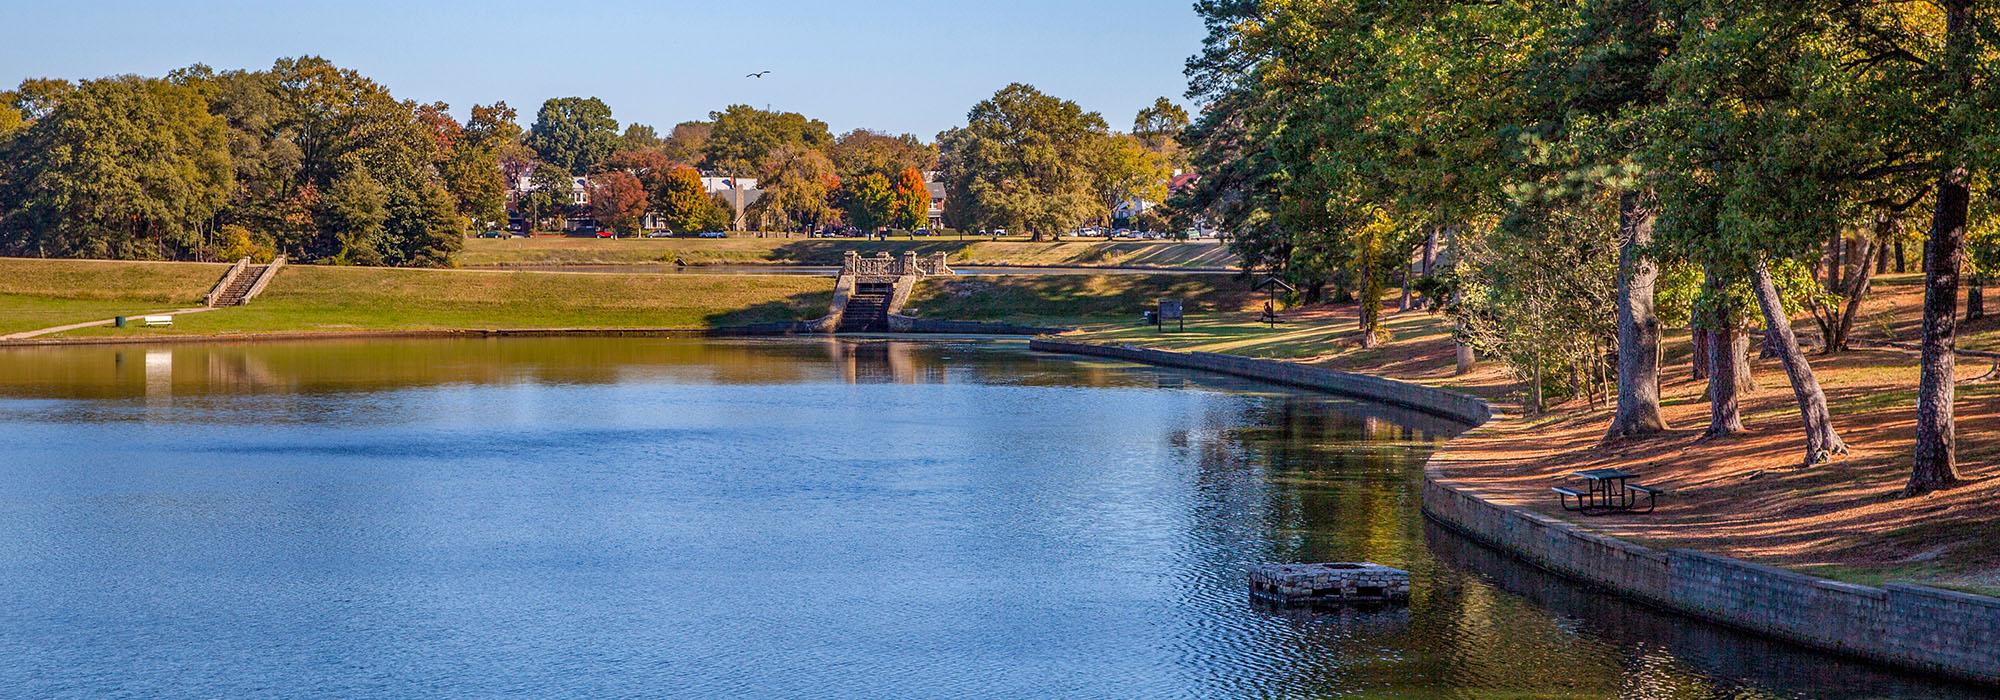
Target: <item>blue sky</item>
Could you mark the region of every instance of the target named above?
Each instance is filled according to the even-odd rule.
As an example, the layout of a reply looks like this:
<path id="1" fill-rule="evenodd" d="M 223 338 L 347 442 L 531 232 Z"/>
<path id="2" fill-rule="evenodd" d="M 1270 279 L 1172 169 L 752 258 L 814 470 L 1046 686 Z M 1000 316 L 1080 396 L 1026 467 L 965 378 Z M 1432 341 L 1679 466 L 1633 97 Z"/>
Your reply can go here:
<path id="1" fill-rule="evenodd" d="M 863 127 L 930 136 L 961 121 L 971 105 L 1011 82 L 1027 82 L 1105 115 L 1114 128 L 1129 129 L 1133 114 L 1161 94 L 1181 100 L 1183 61 L 1198 49 L 1202 29 L 1189 0 L 1016 0 L 1011 2 L 738 0 L 651 2 L 570 0 L 455 2 L 361 0 L 336 3 L 233 0 L 140 1 L 136 0 L 0 1 L 9 40 L 0 44 L 0 82 L 10 87 L 26 77 L 86 78 L 122 73 L 154 75 L 199 61 L 220 68 L 264 68 L 279 56 L 317 54 L 372 76 L 404 99 L 448 101 L 461 116 L 468 105 L 503 99 L 521 111 L 524 127 L 543 98 L 568 95 L 597 96 L 609 102 L 621 122 L 642 122 L 665 128 L 734 102 L 801 112 L 828 122 L 837 131 Z M 774 73 L 759 82 L 742 75 L 767 68 Z"/>

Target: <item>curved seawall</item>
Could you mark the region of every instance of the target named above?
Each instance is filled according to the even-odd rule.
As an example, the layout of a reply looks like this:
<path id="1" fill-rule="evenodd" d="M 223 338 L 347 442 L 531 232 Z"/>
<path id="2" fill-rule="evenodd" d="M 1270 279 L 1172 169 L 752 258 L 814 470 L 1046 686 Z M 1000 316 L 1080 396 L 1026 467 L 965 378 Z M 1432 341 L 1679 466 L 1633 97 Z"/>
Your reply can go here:
<path id="1" fill-rule="evenodd" d="M 1559 519 L 1495 502 L 1444 475 L 1449 466 L 1471 463 L 1445 448 L 1427 462 L 1422 493 L 1424 514 L 1443 525 L 1546 570 L 1708 622 L 1878 663 L 1992 685 L 2000 685 L 2000 599 L 1909 584 L 1890 583 L 1879 588 L 1835 581 L 1692 550 L 1658 550 L 1590 532 Z M 1494 417 L 1490 405 L 1476 397 L 1406 382 L 1281 362 L 1210 353 L 1189 353 L 1035 339 L 1032 350 L 1092 356 L 1235 375 L 1383 402 L 1481 426 Z"/>

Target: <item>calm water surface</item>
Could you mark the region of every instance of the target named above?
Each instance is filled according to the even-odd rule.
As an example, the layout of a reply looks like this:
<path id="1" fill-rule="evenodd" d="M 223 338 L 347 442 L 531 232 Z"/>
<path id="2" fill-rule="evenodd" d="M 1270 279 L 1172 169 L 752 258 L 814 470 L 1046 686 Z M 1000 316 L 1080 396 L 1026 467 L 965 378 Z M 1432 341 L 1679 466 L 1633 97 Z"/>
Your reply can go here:
<path id="1" fill-rule="evenodd" d="M 1423 416 L 1198 373 L 1031 354 L 1019 343 L 519 339 L 0 350 L 0 668 L 0 695 L 26 697 L 1448 697 L 1816 698 L 1965 696 L 1968 692 L 1791 649 L 1646 611 L 1536 573 L 1423 522 L 1415 485 L 1423 456 L 1457 428 Z M 1407 609 L 1297 615 L 1249 605 L 1242 575 L 1255 562 L 1369 559 L 1415 572 L 1415 598 Z"/>

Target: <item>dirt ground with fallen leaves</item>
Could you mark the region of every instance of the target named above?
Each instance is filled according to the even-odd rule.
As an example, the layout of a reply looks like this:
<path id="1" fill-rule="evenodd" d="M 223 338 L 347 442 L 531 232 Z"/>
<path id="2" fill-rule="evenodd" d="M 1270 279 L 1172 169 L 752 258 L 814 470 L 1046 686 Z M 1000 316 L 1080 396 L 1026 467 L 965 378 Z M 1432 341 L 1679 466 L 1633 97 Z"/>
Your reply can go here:
<path id="1" fill-rule="evenodd" d="M 1543 416 L 1526 416 L 1522 384 L 1496 363 L 1483 363 L 1470 375 L 1454 376 L 1453 349 L 1444 318 L 1418 310 L 1385 316 L 1391 341 L 1375 349 L 1360 349 L 1353 306 L 1325 306 L 1290 312 L 1276 328 L 1254 323 L 1254 315 L 1231 310 L 1191 315 L 1187 332 L 1162 334 L 1149 327 L 1094 328 L 1076 334 L 1078 340 L 1229 353 L 1295 361 L 1457 389 L 1493 400 L 1502 416 L 1443 448 L 1445 476 L 1496 501 L 1567 519 L 1588 529 L 1656 547 L 1688 547 L 1859 583 L 1905 580 L 2000 595 L 2000 389 L 1995 360 L 1961 357 L 1957 413 L 1958 453 L 1965 486 L 1923 497 L 1902 498 L 1912 454 L 1917 355 L 1884 343 L 1917 341 L 1922 282 L 1914 274 L 1880 278 L 1856 325 L 1857 350 L 1809 357 L 1851 454 L 1828 464 L 1804 467 L 1803 438 L 1793 395 L 1777 359 L 1756 361 L 1757 390 L 1742 398 L 1747 434 L 1715 440 L 1699 439 L 1708 421 L 1704 382 L 1692 379 L 1687 332 L 1668 331 L 1662 377 L 1663 410 L 1673 430 L 1655 437 L 1603 443 L 1610 408 L 1580 400 L 1550 408 Z M 1653 514 L 1588 517 L 1562 511 L 1549 488 L 1571 480 L 1574 471 L 1614 466 L 1642 475 L 1634 481 L 1668 490 Z M 1964 326 L 1961 348 L 2000 351 L 2000 319 L 1990 318 Z M 1811 335 L 1810 319 L 1795 322 L 1802 335 Z"/>

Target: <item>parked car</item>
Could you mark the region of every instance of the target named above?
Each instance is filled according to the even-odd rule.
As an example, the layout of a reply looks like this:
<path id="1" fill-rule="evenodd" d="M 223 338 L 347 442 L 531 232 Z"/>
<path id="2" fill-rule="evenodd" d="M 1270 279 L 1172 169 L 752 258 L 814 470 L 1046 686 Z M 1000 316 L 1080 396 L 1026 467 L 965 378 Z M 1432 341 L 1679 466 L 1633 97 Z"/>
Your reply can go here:
<path id="1" fill-rule="evenodd" d="M 616 238 L 616 234 L 615 231 L 609 230 L 598 230 L 595 235 L 598 238 L 603 239 Z"/>
<path id="2" fill-rule="evenodd" d="M 671 238 L 674 234 L 669 231 L 652 231 L 644 234 L 644 238 Z"/>
<path id="3" fill-rule="evenodd" d="M 727 233 L 719 231 L 709 231 L 697 234 L 698 238 L 712 239 L 727 238 Z"/>
<path id="4" fill-rule="evenodd" d="M 507 238 L 508 234 L 495 230 L 489 230 L 476 234 L 476 238 L 489 239 L 498 239 Z"/>

